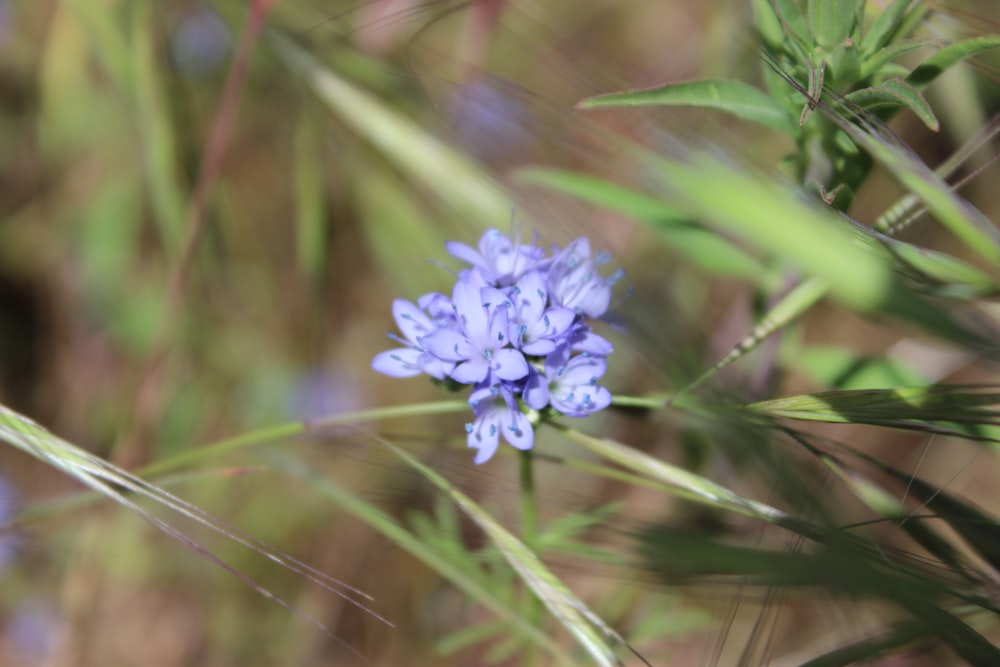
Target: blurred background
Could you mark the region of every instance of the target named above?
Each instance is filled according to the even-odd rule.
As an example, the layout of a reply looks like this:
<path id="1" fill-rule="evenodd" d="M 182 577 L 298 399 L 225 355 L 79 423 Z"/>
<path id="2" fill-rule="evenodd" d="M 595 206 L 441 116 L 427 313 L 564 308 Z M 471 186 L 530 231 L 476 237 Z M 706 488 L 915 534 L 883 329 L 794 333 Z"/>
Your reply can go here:
<path id="1" fill-rule="evenodd" d="M 271 424 L 448 397 L 429 382 L 381 377 L 369 369 L 372 356 L 390 346 L 391 300 L 451 289 L 445 240 L 474 244 L 485 228 L 520 225 L 546 245 L 586 235 L 625 272 L 605 334 L 617 345 L 606 382 L 614 393 L 639 394 L 667 389 L 695 376 L 749 331 L 758 295 L 743 281 L 710 275 L 637 223 L 518 181 L 521 167 L 547 165 L 588 171 L 629 186 L 648 179 L 626 148 L 626 141 L 669 152 L 684 144 L 708 144 L 772 170 L 789 147 L 783 139 L 705 112 L 580 112 L 573 107 L 589 95 L 704 77 L 759 79 L 748 2 L 500 0 L 471 2 L 251 0 L 0 0 L 0 402 L 129 471 Z M 327 430 L 201 462 L 156 481 L 231 525 L 374 597 L 367 605 L 395 628 L 249 549 L 181 521 L 184 533 L 324 626 L 334 638 L 122 509 L 88 498 L 71 480 L 13 450 L 0 449 L 0 665 L 179 666 L 522 664 L 482 607 L 333 498 L 342 491 L 425 535 L 475 550 L 484 538 L 359 430 Z M 654 664 L 779 664 L 850 635 L 885 613 L 873 604 L 847 617 L 833 596 L 743 593 L 733 583 L 668 586 L 642 568 L 633 535 L 669 517 L 680 527 L 764 539 L 759 525 L 713 516 L 639 488 L 543 464 L 537 474 L 543 520 L 571 516 L 578 539 L 602 551 L 586 561 L 554 552 L 549 563 Z M 723 379 L 746 398 L 822 388 L 859 357 L 893 353 L 953 381 L 983 380 L 967 361 L 907 339 L 899 332 L 828 308 L 816 311 L 783 351 L 765 349 Z M 477 468 L 464 447 L 464 414 L 396 420 L 379 428 L 511 524 L 516 521 L 517 474 L 510 451 Z M 741 453 L 689 436 L 671 420 L 609 412 L 579 425 L 766 497 L 768 478 L 742 475 Z M 935 136 L 905 114 L 892 127 L 933 166 L 987 121 L 1000 99 L 989 58 L 946 78 L 928 92 L 946 130 Z M 991 488 L 997 470 L 973 447 L 931 452 L 955 462 L 933 477 L 953 490 Z M 960 36 L 992 32 L 1000 15 L 989 3 L 940 3 L 929 30 Z M 900 193 L 890 180 L 877 174 L 851 213 L 868 223 Z M 873 432 L 863 446 L 909 463 L 919 436 L 888 441 Z M 965 192 L 995 220 L 998 206 L 987 174 Z M 859 510 L 833 491 L 819 502 L 848 516 Z M 556 454 L 570 447 L 550 431 L 540 448 Z M 494 586 L 511 575 L 484 561 Z M 302 482 L 310 473 L 330 482 L 337 492 Z M 938 664 L 934 655 L 900 664 Z M 727 433 L 720 423 L 700 433 Z"/>

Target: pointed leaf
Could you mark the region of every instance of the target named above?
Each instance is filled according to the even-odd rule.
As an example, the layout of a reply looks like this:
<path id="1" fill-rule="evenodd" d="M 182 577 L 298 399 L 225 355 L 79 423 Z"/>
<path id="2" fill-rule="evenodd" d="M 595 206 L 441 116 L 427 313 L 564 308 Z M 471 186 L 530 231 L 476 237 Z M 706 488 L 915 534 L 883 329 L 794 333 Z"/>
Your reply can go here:
<path id="1" fill-rule="evenodd" d="M 578 107 L 585 109 L 646 106 L 690 107 L 716 109 L 747 120 L 787 133 L 793 133 L 796 129 L 793 121 L 780 104 L 762 91 L 742 81 L 718 80 L 704 80 L 667 85 L 648 89 L 609 94 L 583 100 Z"/>
<path id="2" fill-rule="evenodd" d="M 897 42 L 881 49 L 871 56 L 863 60 L 860 64 L 859 78 L 863 80 L 880 74 L 884 75 L 883 68 L 900 56 L 911 51 L 939 45 L 939 41 L 931 38 L 912 38 Z M 908 69 L 904 75 L 909 74 Z"/>
<path id="3" fill-rule="evenodd" d="M 971 57 L 990 49 L 1000 47 L 1000 35 L 990 35 L 967 39 L 945 47 L 923 62 L 907 77 L 907 81 L 915 87 L 921 88 L 927 85 L 943 72 L 953 66 Z"/>
<path id="4" fill-rule="evenodd" d="M 889 6 L 879 12 L 878 16 L 861 41 L 861 48 L 865 60 L 875 57 L 876 53 L 882 51 L 883 47 L 892 37 L 901 24 L 906 13 L 913 0 L 893 0 Z"/>
<path id="5" fill-rule="evenodd" d="M 916 88 L 899 78 L 894 78 L 883 82 L 877 86 L 860 89 L 852 92 L 845 96 L 846 101 L 866 110 L 870 110 L 885 107 L 897 108 L 902 107 L 909 109 L 932 131 L 939 131 L 941 125 L 924 97 Z"/>

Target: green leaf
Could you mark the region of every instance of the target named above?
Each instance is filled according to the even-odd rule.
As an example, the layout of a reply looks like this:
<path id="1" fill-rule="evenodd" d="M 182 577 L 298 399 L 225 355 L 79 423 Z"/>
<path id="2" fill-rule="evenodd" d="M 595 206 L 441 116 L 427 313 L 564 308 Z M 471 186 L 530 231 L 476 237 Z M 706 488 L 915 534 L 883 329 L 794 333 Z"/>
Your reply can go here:
<path id="1" fill-rule="evenodd" d="M 872 55 L 862 60 L 860 67 L 859 78 L 863 80 L 881 73 L 882 68 L 890 63 L 901 55 L 922 48 L 935 47 L 939 44 L 938 40 L 930 38 L 914 38 L 897 42 L 881 49 Z M 908 69 L 904 76 L 909 74 Z"/>
<path id="2" fill-rule="evenodd" d="M 670 245 L 676 248 L 684 258 L 713 273 L 744 278 L 759 282 L 767 282 L 771 274 L 761 262 L 718 234 L 692 223 L 687 217 L 663 200 L 630 190 L 602 179 L 578 173 L 540 168 L 530 168 L 517 172 L 518 180 L 527 184 L 547 187 L 620 213 L 645 223 L 659 231 Z"/>
<path id="3" fill-rule="evenodd" d="M 987 259 L 994 265 L 1000 265 L 1000 234 L 993 223 L 980 211 L 963 199 L 938 175 L 904 147 L 875 133 L 875 128 L 870 126 L 860 127 L 832 110 L 825 109 L 826 115 L 896 177 L 903 186 L 923 201 L 928 210 L 971 249 Z"/>
<path id="4" fill-rule="evenodd" d="M 899 78 L 894 78 L 885 81 L 876 86 L 860 89 L 852 92 L 845 96 L 846 101 L 859 107 L 868 110 L 886 107 L 898 108 L 903 107 L 912 111 L 932 131 L 939 131 L 940 124 L 932 109 L 923 96 L 916 88 Z"/>
<path id="5" fill-rule="evenodd" d="M 885 389 L 829 391 L 781 398 L 758 402 L 745 406 L 751 412 L 777 417 L 834 423 L 860 423 L 927 432 L 949 434 L 976 440 L 997 440 L 977 432 L 977 427 L 1000 426 L 1000 410 L 988 406 L 1000 404 L 1000 392 L 994 391 L 994 387 L 970 385 L 931 385 Z"/>
<path id="6" fill-rule="evenodd" d="M 845 390 L 867 389 L 890 386 L 914 386 L 926 380 L 902 362 L 886 357 L 859 356 L 856 351 L 846 347 L 817 345 L 789 350 L 786 363 L 803 372 L 822 386 Z"/>
<path id="7" fill-rule="evenodd" d="M 799 3 L 794 0 L 765 0 L 771 6 L 770 11 L 782 27 L 786 40 L 794 41 L 801 45 L 806 43 L 809 33 L 807 21 L 800 8 Z"/>
<path id="8" fill-rule="evenodd" d="M 740 495 L 708 479 L 644 453 L 619 442 L 604 438 L 597 438 L 558 424 L 552 425 L 574 441 L 594 453 L 662 484 L 670 492 L 692 501 L 794 529 L 802 529 L 811 534 L 819 532 L 805 528 L 806 524 L 798 519 L 776 508 Z"/>
<path id="9" fill-rule="evenodd" d="M 808 15 L 811 32 L 816 43 L 828 52 L 833 50 L 851 36 L 857 22 L 857 17 L 859 6 L 858 0 L 808 0 Z"/>
<path id="10" fill-rule="evenodd" d="M 928 291 L 938 296 L 967 299 L 985 298 L 996 295 L 999 288 L 992 277 L 969 264 L 952 256 L 887 237 L 883 236 L 879 238 L 900 263 L 900 269 L 908 276 L 924 285 Z"/>
<path id="11" fill-rule="evenodd" d="M 828 283 L 831 295 L 842 302 L 862 311 L 883 313 L 903 319 L 947 339 L 984 347 L 987 343 L 958 325 L 945 314 L 906 289 L 892 270 L 892 263 L 885 248 L 858 226 L 846 224 L 832 212 L 808 201 L 784 184 L 757 175 L 750 170 L 725 163 L 702 153 L 684 161 L 651 159 L 652 167 L 670 193 L 672 202 L 696 219 L 743 237 L 789 262 L 803 272 Z M 795 231 L 789 234 L 788 220 L 795 220 Z M 725 196 L 719 196 L 720 184 L 725 184 Z"/>
<path id="12" fill-rule="evenodd" d="M 861 44 L 861 49 L 866 61 L 876 56 L 876 53 L 881 51 L 886 43 L 894 36 L 913 0 L 893 0 L 890 5 L 880 12 L 877 18 L 862 39 Z"/>
<path id="13" fill-rule="evenodd" d="M 1000 47 L 1000 35 L 989 35 L 985 36 L 967 39 L 945 47 L 923 62 L 907 77 L 907 81 L 915 87 L 921 88 L 927 85 L 943 72 L 953 66 L 971 57 L 990 49 Z"/>
<path id="14" fill-rule="evenodd" d="M 794 121 L 778 103 L 764 92 L 742 81 L 718 80 L 702 80 L 675 84 L 671 84 L 654 88 L 602 95 L 584 100 L 578 106 L 585 109 L 650 106 L 691 107 L 714 109 L 790 134 L 797 130 Z"/>

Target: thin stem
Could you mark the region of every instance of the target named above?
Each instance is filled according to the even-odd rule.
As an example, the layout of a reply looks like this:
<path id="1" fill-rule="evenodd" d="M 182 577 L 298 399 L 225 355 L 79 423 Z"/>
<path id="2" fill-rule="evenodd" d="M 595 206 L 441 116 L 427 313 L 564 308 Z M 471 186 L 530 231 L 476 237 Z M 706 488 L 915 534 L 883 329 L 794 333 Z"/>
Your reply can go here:
<path id="1" fill-rule="evenodd" d="M 521 538 L 523 543 L 533 552 L 537 555 L 538 530 L 537 511 L 534 489 L 534 478 L 533 455 L 531 450 L 520 451 L 519 461 L 520 465 L 520 476 L 521 494 L 520 499 L 521 521 Z"/>
<path id="2" fill-rule="evenodd" d="M 612 398 L 612 405 L 620 407 L 641 408 L 645 408 L 654 410 L 666 407 L 672 398 L 671 394 L 662 393 L 648 396 L 636 396 L 614 395 Z"/>
<path id="3" fill-rule="evenodd" d="M 534 485 L 534 467 L 533 454 L 531 450 L 523 450 L 519 452 L 520 500 L 521 539 L 531 552 L 538 556 L 538 519 Z M 541 608 L 541 602 L 532 592 L 525 590 L 526 595 L 524 617 L 528 624 L 536 628 L 540 622 Z M 536 663 L 537 646 L 531 641 L 525 647 L 522 664 L 530 667 Z"/>

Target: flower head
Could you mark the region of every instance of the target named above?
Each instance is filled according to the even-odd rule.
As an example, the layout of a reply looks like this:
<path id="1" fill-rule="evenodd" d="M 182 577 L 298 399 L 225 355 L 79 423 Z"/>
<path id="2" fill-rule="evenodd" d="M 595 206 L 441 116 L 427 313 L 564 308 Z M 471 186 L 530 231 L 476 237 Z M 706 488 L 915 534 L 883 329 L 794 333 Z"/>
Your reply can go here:
<path id="1" fill-rule="evenodd" d="M 460 272 L 450 298 L 438 292 L 425 295 L 414 304 L 401 299 L 393 303 L 393 314 L 402 336 L 389 335 L 404 346 L 378 354 L 372 362 L 376 371 L 402 378 L 425 373 L 436 379 L 474 385 L 469 400 L 475 419 L 466 425 L 469 448 L 477 450 L 474 462 L 483 463 L 494 455 L 502 439 L 521 451 L 532 448 L 534 441 L 533 427 L 525 413 L 531 409 L 581 418 L 610 405 L 611 393 L 596 383 L 606 370 L 605 357 L 612 352 L 612 344 L 591 330 L 588 319 L 602 316 L 608 308 L 613 280 L 601 277 L 595 268 L 601 258 L 591 258 L 590 242 L 580 237 L 550 258 L 543 249 L 508 238 L 493 228 L 482 235 L 477 250 L 460 242 L 447 243 L 448 253 L 472 266 Z"/>

